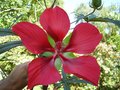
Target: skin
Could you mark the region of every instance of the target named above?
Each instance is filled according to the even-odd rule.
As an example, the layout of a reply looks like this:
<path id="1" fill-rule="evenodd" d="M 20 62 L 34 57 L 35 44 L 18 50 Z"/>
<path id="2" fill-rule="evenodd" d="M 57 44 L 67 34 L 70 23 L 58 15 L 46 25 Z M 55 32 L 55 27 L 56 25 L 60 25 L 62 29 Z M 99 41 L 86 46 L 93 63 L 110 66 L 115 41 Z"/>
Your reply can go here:
<path id="1" fill-rule="evenodd" d="M 7 78 L 0 81 L 0 90 L 22 90 L 27 84 L 27 69 L 29 62 L 27 62 L 22 64 L 21 64 L 15 67 L 8 77 Z"/>

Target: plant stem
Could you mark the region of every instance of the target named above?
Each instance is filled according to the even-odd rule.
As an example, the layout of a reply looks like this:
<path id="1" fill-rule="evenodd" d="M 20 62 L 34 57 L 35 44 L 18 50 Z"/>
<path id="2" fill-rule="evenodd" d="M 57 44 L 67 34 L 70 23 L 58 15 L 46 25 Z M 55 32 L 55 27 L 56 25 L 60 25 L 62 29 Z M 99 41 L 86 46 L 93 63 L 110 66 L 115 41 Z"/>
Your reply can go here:
<path id="1" fill-rule="evenodd" d="M 63 81 L 64 83 L 63 84 L 64 90 L 70 90 L 69 84 L 67 82 L 67 77 L 63 69 L 62 71 Z"/>
<path id="2" fill-rule="evenodd" d="M 46 0 L 44 0 L 45 7 L 47 8 Z"/>
<path id="3" fill-rule="evenodd" d="M 47 90 L 48 86 L 44 86 L 43 84 L 43 88 L 42 86 L 43 90 Z"/>
<path id="4" fill-rule="evenodd" d="M 93 9 L 93 11 L 86 15 L 81 19 L 83 19 L 94 13 L 96 10 L 97 9 Z M 76 20 L 72 22 L 70 23 L 72 24 L 74 23 L 78 20 Z"/>
<path id="5" fill-rule="evenodd" d="M 92 14 L 96 11 L 96 9 L 92 9 L 94 10 L 85 16 L 83 17 L 86 17 Z"/>
<path id="6" fill-rule="evenodd" d="M 53 8 L 57 0 L 54 0 L 53 5 L 52 3 L 51 8 Z"/>

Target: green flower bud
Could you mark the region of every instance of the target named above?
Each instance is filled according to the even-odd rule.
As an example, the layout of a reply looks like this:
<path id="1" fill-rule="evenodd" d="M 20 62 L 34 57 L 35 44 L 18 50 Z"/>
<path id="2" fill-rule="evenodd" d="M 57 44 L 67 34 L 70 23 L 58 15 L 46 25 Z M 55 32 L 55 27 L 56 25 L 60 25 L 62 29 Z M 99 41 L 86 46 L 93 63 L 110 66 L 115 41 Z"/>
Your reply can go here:
<path id="1" fill-rule="evenodd" d="M 92 1 L 90 5 L 91 8 L 98 9 L 98 10 L 101 9 L 102 5 L 102 0 L 92 0 Z"/>

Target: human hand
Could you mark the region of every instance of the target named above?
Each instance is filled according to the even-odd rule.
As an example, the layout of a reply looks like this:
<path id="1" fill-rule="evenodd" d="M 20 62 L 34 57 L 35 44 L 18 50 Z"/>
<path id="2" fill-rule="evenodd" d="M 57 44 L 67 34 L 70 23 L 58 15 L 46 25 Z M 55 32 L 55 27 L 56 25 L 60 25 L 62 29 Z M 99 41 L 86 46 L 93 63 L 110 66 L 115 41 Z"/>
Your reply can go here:
<path id="1" fill-rule="evenodd" d="M 13 70 L 8 77 L 0 82 L 0 90 L 22 90 L 22 88 L 24 88 L 27 84 L 27 70 L 29 62 L 27 62 L 16 66 Z"/>

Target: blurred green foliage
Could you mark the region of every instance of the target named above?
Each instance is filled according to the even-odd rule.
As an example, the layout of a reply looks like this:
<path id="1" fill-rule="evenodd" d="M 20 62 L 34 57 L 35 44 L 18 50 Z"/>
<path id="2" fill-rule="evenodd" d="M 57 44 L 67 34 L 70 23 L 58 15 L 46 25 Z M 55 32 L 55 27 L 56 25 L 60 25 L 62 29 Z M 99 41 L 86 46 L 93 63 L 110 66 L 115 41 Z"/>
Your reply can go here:
<path id="1" fill-rule="evenodd" d="M 96 58 L 97 56 L 98 63 L 100 64 L 101 68 L 101 75 L 98 88 L 90 85 L 80 85 L 79 89 L 75 89 L 78 90 L 119 90 L 120 88 L 120 17 L 119 6 L 112 5 L 108 7 L 104 7 L 99 11 L 97 11 L 97 10 L 89 16 L 87 18 L 88 20 L 89 18 L 88 22 L 90 22 L 97 26 L 102 34 L 103 34 L 103 38 L 101 42 L 96 49 L 96 50 L 93 54 Z M 92 9 L 83 4 L 81 4 L 75 11 L 75 15 L 77 19 L 77 23 L 81 22 L 82 21 L 86 21 L 86 18 L 83 18 L 84 19 L 79 18 L 83 16 L 84 15 L 86 15 L 90 12 L 88 11 L 92 11 Z M 107 22 L 105 21 L 100 20 L 105 18 L 110 18 L 108 19 L 112 20 Z M 97 20 L 96 22 L 95 18 L 99 18 L 98 22 Z"/>
<path id="2" fill-rule="evenodd" d="M 118 27 L 120 24 L 119 25 L 120 19 L 120 13 L 117 6 L 113 6 L 115 5 L 109 7 L 103 8 L 99 11 L 96 11 L 90 15 L 88 15 L 92 9 L 83 4 L 81 4 L 75 11 L 76 20 L 76 24 L 81 22 L 88 21 L 92 22 L 92 23 L 98 27 L 100 31 L 103 35 L 103 38 L 101 42 L 96 49 L 96 50 L 93 54 L 97 59 L 101 67 L 101 76 L 100 80 L 99 85 L 98 87 L 93 86 L 90 84 L 86 84 L 86 81 L 79 80 L 78 78 L 74 77 L 71 79 L 73 80 L 68 80 L 71 90 L 119 90 L 120 88 L 120 42 L 119 44 L 120 38 L 120 28 Z M 6 43 L 9 47 L 10 46 L 9 42 L 14 41 L 19 41 L 20 39 L 15 34 L 11 35 L 11 29 L 12 25 L 18 22 L 23 21 L 27 21 L 32 22 L 38 24 L 40 15 L 43 11 L 46 8 L 43 0 L 0 0 L 0 45 L 5 45 Z M 2 78 L 4 78 L 10 73 L 14 66 L 20 63 L 27 62 L 25 61 L 31 60 L 36 57 L 36 56 L 27 51 L 23 46 L 18 46 L 18 47 L 10 49 L 10 50 L 1 54 L 0 55 L 0 72 L 2 76 Z M 53 90 L 54 86 L 60 88 L 57 90 L 63 90 L 63 87 L 60 82 L 54 85 L 50 85 L 48 90 Z M 109 18 L 111 19 L 106 22 L 102 21 L 101 23 L 100 18 L 96 23 L 95 19 L 101 17 L 102 19 L 110 17 Z M 46 0 L 47 1 L 47 5 L 49 8 L 52 4 L 54 0 Z M 61 6 L 62 6 L 64 1 L 60 0 L 56 3 Z M 67 44 L 69 40 L 69 37 L 67 37 L 64 43 Z M 72 57 L 76 55 L 74 55 L 70 53 L 65 54 Z M 2 30 L 4 30 L 7 29 L 7 33 L 3 34 Z M 39 90 L 42 86 L 38 87 L 35 87 L 35 90 Z M 114 20 L 118 20 L 115 23 Z M 4 35 L 10 35 L 8 36 L 2 36 Z M 48 41 L 51 41 L 50 37 Z M 68 78 L 72 77 L 72 76 L 68 76 Z M 75 81 L 72 84 L 71 81 Z M 112 22 L 115 24 L 110 23 L 108 22 Z M 116 27 L 116 23 L 118 24 Z"/>
<path id="3" fill-rule="evenodd" d="M 26 21 L 35 22 L 39 21 L 39 17 L 40 15 L 46 7 L 45 8 L 44 1 L 45 0 L 0 0 L 0 28 L 9 28 L 15 23 L 19 21 Z M 54 0 L 46 0 L 46 3 L 49 8 L 52 4 Z M 61 0 L 60 0 L 56 2 L 58 4 L 56 5 L 61 5 L 61 6 L 63 5 L 63 1 Z"/>
<path id="4" fill-rule="evenodd" d="M 11 29 L 12 25 L 18 22 L 23 21 L 28 21 L 34 23 L 39 24 L 39 19 L 40 15 L 46 7 L 45 8 L 44 0 L 0 0 L 0 54 L 1 52 L 0 56 L 0 72 L 2 76 L 2 78 L 5 78 L 11 71 L 15 65 L 25 62 L 29 60 L 31 60 L 36 56 L 27 51 L 23 46 L 20 46 L 21 42 L 20 44 L 20 38 L 19 38 L 11 32 Z M 46 3 L 49 8 L 52 4 L 53 4 L 54 0 L 46 0 Z M 63 2 L 62 0 L 58 0 L 60 1 L 56 1 L 56 5 L 60 5 L 62 8 Z M 5 50 L 8 50 L 10 51 L 4 52 Z M 15 46 L 19 46 L 20 47 L 18 47 Z M 16 48 L 12 48 L 14 47 L 16 47 Z M 8 49 L 12 49 L 10 50 Z M 3 52 L 5 53 L 1 53 Z"/>

